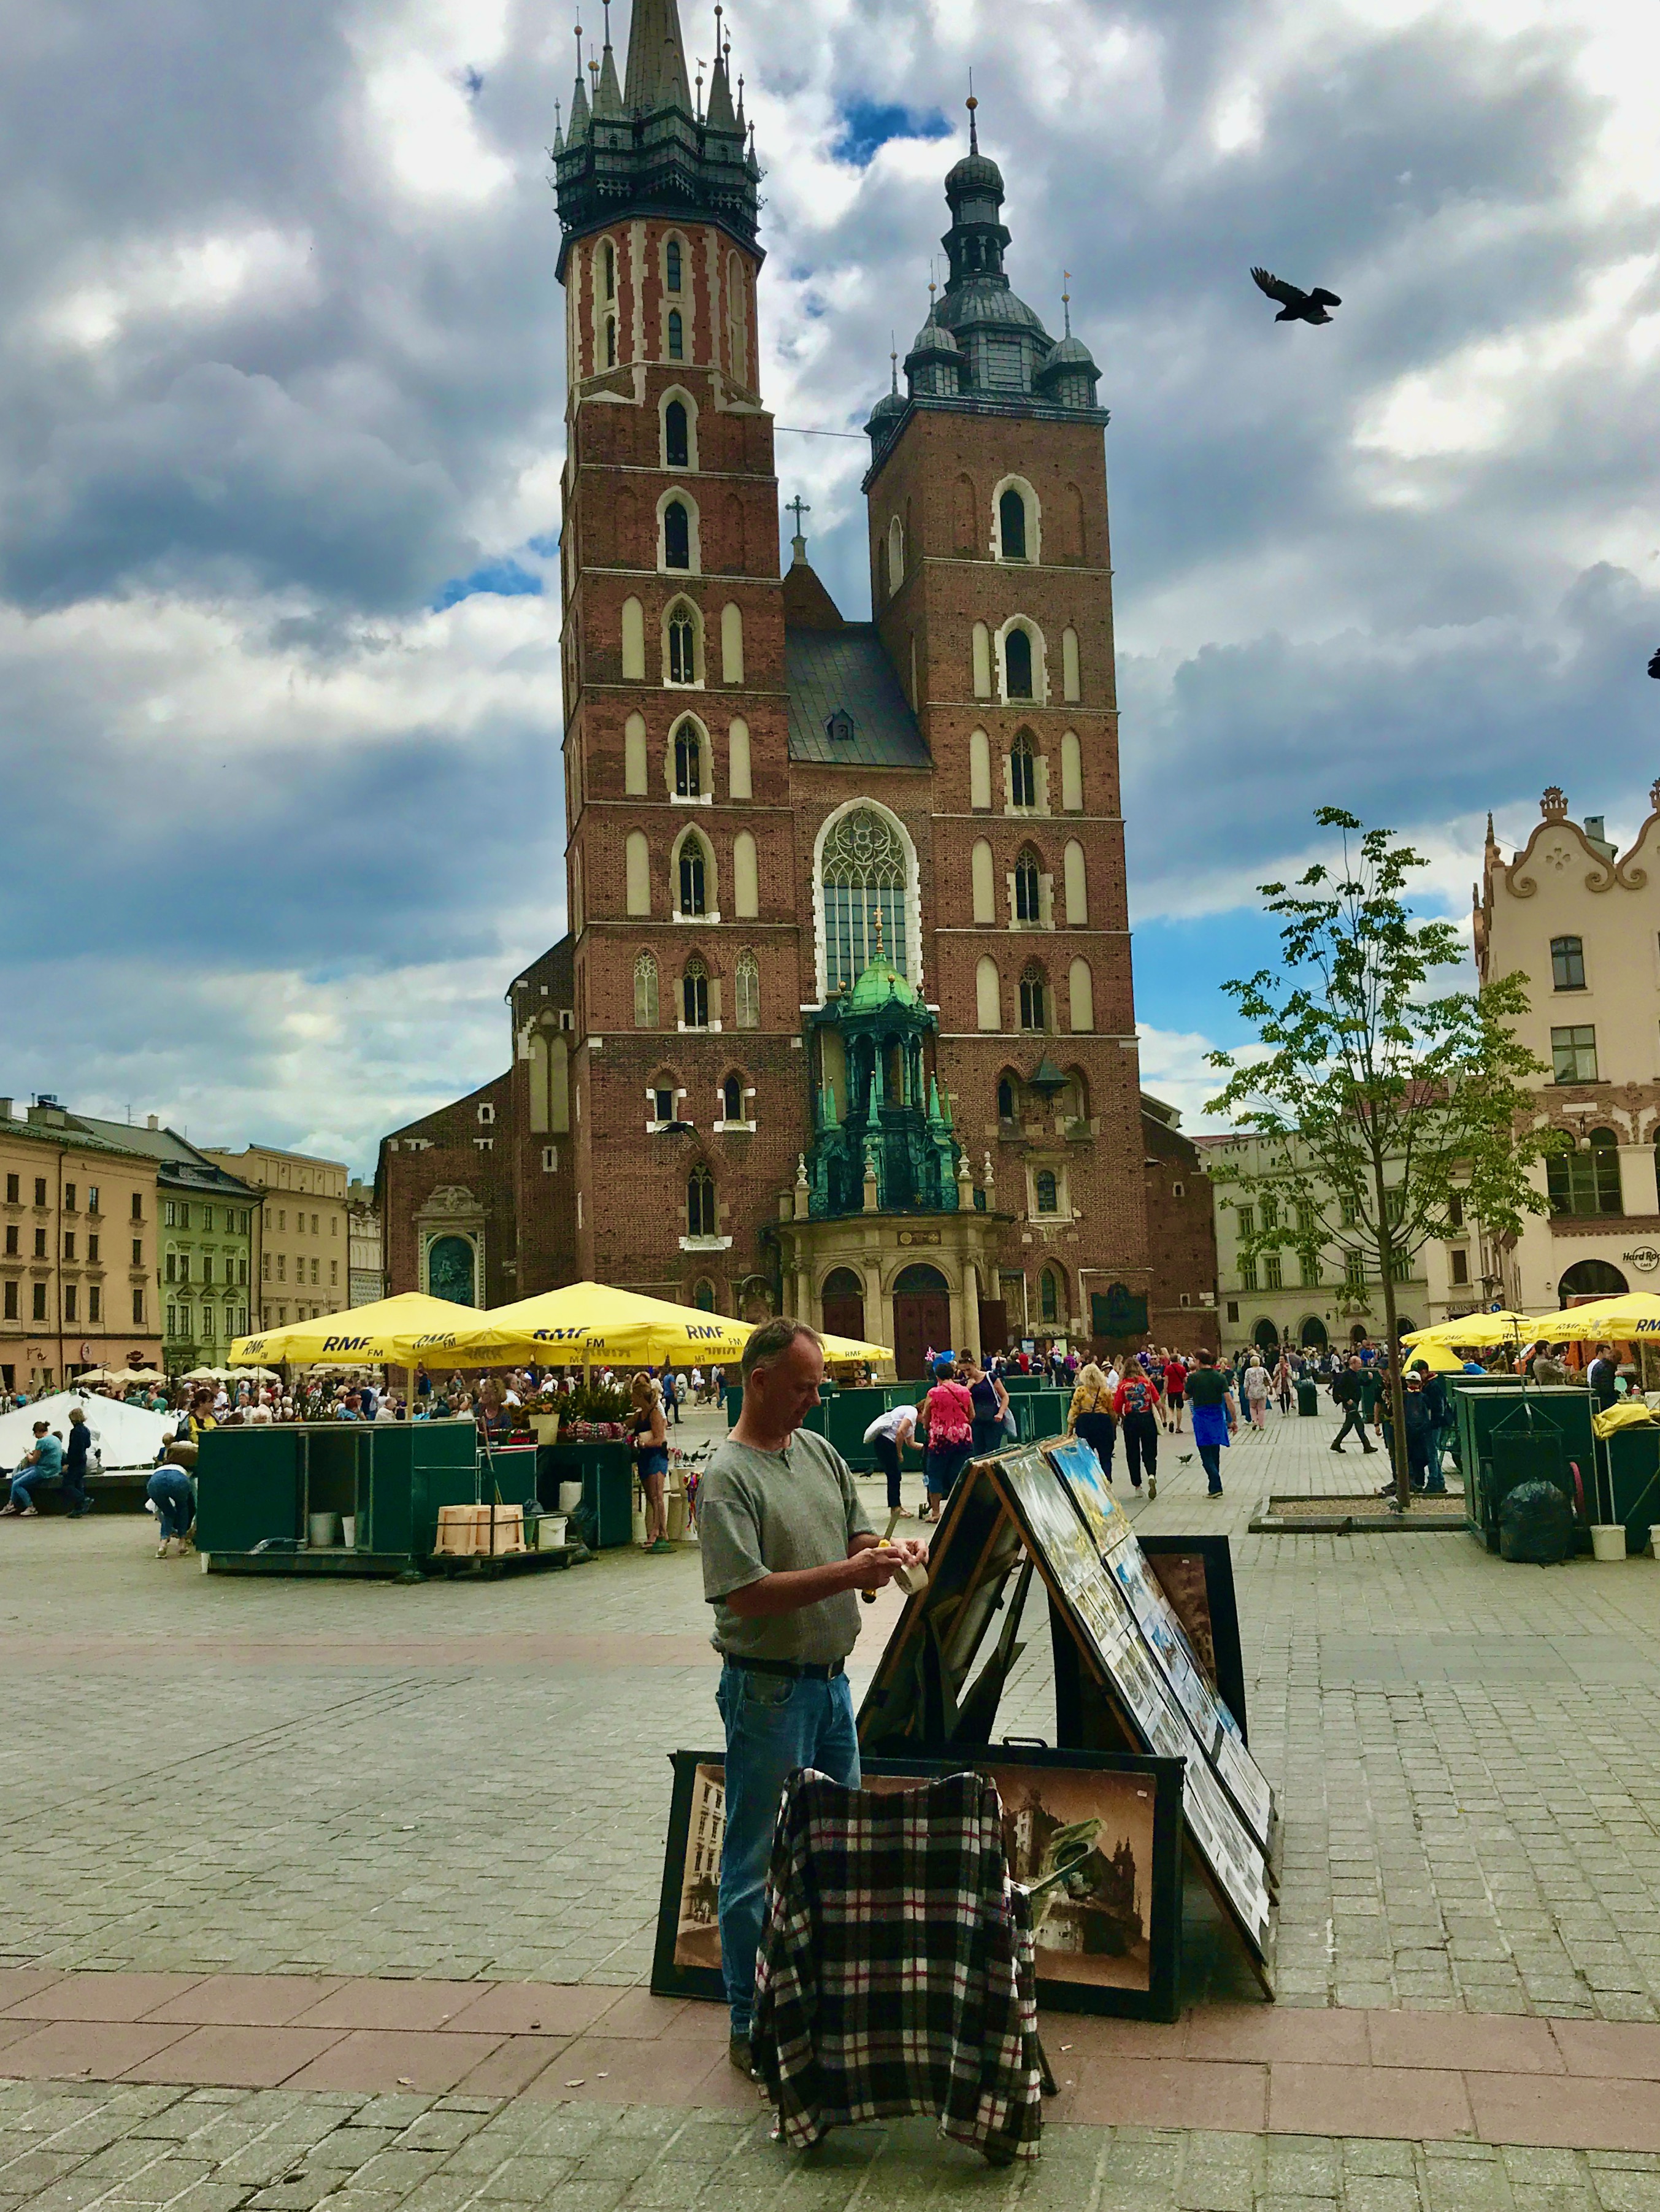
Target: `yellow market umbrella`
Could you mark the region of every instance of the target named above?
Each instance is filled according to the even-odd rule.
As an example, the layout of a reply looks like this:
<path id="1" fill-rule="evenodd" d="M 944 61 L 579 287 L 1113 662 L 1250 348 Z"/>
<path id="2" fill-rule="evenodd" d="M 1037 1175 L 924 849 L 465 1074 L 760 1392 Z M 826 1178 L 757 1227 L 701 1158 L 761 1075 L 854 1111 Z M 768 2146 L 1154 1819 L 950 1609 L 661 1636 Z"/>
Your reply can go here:
<path id="1" fill-rule="evenodd" d="M 1551 1344 L 1609 1342 L 1660 1342 L 1660 1297 L 1651 1293 L 1629 1292 L 1590 1301 L 1572 1308 L 1539 1316 L 1527 1325 L 1534 1338 L 1545 1338 Z"/>
<path id="2" fill-rule="evenodd" d="M 1407 1364 L 1410 1367 L 1422 1360 L 1433 1373 L 1455 1373 L 1462 1371 L 1464 1364 L 1456 1351 L 1448 1345 L 1430 1337 L 1426 1341 L 1411 1345 Z"/>
<path id="3" fill-rule="evenodd" d="M 1468 1346 L 1481 1347 L 1534 1341 L 1541 1331 L 1531 1317 L 1515 1312 L 1505 1311 L 1465 1316 L 1410 1333 L 1401 1340 L 1414 1349 L 1430 1341 L 1450 1346 Z"/>
<path id="4" fill-rule="evenodd" d="M 671 1358 L 678 1365 L 738 1359 L 752 1325 L 689 1307 L 599 1284 L 577 1283 L 471 1317 L 447 1333 L 444 1346 L 420 1348 L 424 1364 L 453 1368 L 476 1364 L 648 1364 Z"/>
<path id="5" fill-rule="evenodd" d="M 370 1304 L 265 1331 L 238 1340 L 231 1346 L 230 1364 L 240 1368 L 284 1363 L 296 1365 L 388 1364 L 408 1366 L 428 1357 L 429 1348 L 441 1354 L 461 1334 L 475 1328 L 486 1318 L 471 1310 L 420 1293 L 408 1292 Z"/>
<path id="6" fill-rule="evenodd" d="M 832 1335 L 820 1331 L 826 1365 L 832 1366 L 855 1362 L 863 1362 L 876 1364 L 892 1362 L 893 1355 L 892 1348 Z"/>

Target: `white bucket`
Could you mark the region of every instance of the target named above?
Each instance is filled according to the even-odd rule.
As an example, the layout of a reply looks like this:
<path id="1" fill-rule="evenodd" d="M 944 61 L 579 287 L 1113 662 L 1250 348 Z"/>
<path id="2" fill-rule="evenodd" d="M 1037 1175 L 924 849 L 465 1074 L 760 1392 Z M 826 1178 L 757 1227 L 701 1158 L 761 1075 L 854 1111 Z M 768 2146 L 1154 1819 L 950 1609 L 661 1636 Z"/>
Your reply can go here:
<path id="1" fill-rule="evenodd" d="M 350 1515 L 341 1517 L 342 1541 L 344 1548 L 355 1551 L 356 1546 L 356 1516 Z"/>
<path id="2" fill-rule="evenodd" d="M 331 1548 L 338 1543 L 339 1516 L 332 1512 L 312 1513 L 309 1518 L 309 1544 L 311 1548 Z"/>
<path id="3" fill-rule="evenodd" d="M 1651 1540 L 1650 1547 L 1651 1553 L 1657 1559 L 1660 1559 L 1660 1524 L 1651 1525 L 1650 1537 Z"/>
<path id="4" fill-rule="evenodd" d="M 562 1481 L 558 1486 L 558 1510 L 568 1516 L 580 1510 L 582 1502 L 583 1484 L 579 1481 Z"/>
<path id="5" fill-rule="evenodd" d="M 1610 1524 L 1593 1524 L 1590 1530 L 1595 1559 L 1602 1562 L 1623 1561 L 1627 1556 L 1627 1542 L 1625 1528 L 1622 1523 Z"/>
<path id="6" fill-rule="evenodd" d="M 568 1516 L 562 1514 L 544 1514 L 536 1522 L 536 1541 L 538 1550 L 554 1550 L 563 1548 L 567 1542 Z"/>

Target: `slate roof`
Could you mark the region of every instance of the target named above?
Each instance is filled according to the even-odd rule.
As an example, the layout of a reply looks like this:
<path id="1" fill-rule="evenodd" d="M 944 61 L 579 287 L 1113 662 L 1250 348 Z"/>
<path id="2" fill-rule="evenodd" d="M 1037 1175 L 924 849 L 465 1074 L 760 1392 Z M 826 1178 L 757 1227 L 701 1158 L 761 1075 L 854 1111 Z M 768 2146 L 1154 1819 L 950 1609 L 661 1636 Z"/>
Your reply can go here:
<path id="1" fill-rule="evenodd" d="M 70 1115 L 71 1127 L 85 1128 L 108 1143 L 156 1160 L 159 1181 L 166 1187 L 192 1188 L 230 1198 L 258 1199 L 259 1190 L 204 1157 L 176 1133 L 164 1127 L 154 1130 L 106 1121 L 97 1117 Z"/>
<path id="2" fill-rule="evenodd" d="M 793 760 L 839 766 L 929 769 L 932 757 L 873 623 L 850 624 L 834 631 L 786 628 L 786 676 L 789 701 L 789 754 Z M 827 726 L 840 709 L 852 717 L 852 735 L 833 739 Z"/>

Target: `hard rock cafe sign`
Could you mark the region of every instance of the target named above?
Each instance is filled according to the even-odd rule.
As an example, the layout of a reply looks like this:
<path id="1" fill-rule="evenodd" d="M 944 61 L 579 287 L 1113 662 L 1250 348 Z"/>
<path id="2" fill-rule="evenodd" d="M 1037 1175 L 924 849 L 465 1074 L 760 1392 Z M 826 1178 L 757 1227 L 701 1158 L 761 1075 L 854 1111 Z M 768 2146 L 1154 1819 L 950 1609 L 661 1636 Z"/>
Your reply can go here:
<path id="1" fill-rule="evenodd" d="M 1660 1267 L 1660 1249 L 1651 1244 L 1643 1244 L 1622 1255 L 1623 1261 L 1645 1274 L 1650 1273 Z"/>

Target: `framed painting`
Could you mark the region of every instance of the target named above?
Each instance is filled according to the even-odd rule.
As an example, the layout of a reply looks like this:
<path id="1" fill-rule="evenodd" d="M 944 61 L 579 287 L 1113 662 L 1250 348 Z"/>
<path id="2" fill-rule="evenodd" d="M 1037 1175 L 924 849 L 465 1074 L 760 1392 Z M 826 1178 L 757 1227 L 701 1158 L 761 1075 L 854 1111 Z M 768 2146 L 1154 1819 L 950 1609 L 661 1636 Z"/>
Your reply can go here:
<path id="1" fill-rule="evenodd" d="M 1168 2021 L 1179 2015 L 1183 1863 L 1183 1775 L 1181 1760 L 1000 1746 L 972 1759 L 866 1760 L 863 1784 L 873 1792 L 904 1790 L 971 1766 L 995 1782 L 1002 1802 L 1005 1844 L 1012 1877 L 1030 1888 L 1063 1869 L 1067 1879 L 1039 1891 L 1032 1903 L 1040 2008 Z M 718 1914 L 719 1859 L 724 1815 L 724 1755 L 682 1751 L 673 1754 L 674 1783 L 651 1985 L 656 1994 L 722 2001 Z"/>

